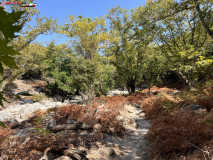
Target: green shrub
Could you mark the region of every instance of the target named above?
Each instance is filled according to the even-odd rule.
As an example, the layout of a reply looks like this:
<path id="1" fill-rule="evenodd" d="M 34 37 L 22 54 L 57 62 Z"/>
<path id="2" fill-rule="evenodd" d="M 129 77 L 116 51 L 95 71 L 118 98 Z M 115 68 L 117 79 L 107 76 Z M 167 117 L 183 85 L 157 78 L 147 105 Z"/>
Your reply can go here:
<path id="1" fill-rule="evenodd" d="M 45 99 L 46 97 L 46 95 L 42 94 L 37 94 L 39 95 L 34 95 L 30 98 L 35 102 L 39 102 Z"/>

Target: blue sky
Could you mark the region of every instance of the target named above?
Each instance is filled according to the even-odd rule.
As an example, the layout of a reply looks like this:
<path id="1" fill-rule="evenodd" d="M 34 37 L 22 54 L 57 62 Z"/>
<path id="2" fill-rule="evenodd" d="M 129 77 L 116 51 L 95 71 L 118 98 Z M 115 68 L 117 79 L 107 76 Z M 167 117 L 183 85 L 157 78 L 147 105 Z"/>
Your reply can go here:
<path id="1" fill-rule="evenodd" d="M 131 9 L 145 4 L 145 0 L 38 0 L 37 5 L 38 3 L 38 8 L 41 12 L 41 16 L 52 17 L 53 17 L 53 19 L 57 18 L 59 24 L 63 24 L 67 17 L 71 14 L 75 16 L 77 16 L 81 15 L 85 17 L 89 17 L 93 18 L 106 15 L 108 12 L 108 10 L 119 5 L 123 8 Z M 36 42 L 40 42 L 44 44 L 49 41 L 54 40 L 56 40 L 58 44 L 59 43 L 63 43 L 67 40 L 65 36 L 59 37 L 58 39 L 56 34 L 51 34 L 53 35 L 41 35 L 37 38 Z M 34 25 L 34 21 L 29 24 Z"/>

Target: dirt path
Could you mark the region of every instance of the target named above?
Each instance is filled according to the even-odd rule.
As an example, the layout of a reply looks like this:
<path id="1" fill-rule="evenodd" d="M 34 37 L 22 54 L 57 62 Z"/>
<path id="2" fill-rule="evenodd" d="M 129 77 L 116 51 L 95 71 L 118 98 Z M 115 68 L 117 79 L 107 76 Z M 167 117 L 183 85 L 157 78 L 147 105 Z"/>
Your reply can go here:
<path id="1" fill-rule="evenodd" d="M 127 134 L 126 137 L 121 139 L 119 138 L 107 136 L 105 139 L 105 143 L 109 145 L 116 146 L 120 149 L 120 157 L 115 159 L 125 160 L 137 160 L 141 159 L 145 160 L 149 159 L 147 154 L 146 153 L 147 146 L 144 138 L 146 133 L 148 132 L 148 129 L 150 125 L 149 121 L 145 119 L 145 116 L 141 109 L 130 105 L 125 105 L 124 110 L 120 111 L 121 116 L 119 118 L 123 119 L 123 124 L 127 130 Z"/>

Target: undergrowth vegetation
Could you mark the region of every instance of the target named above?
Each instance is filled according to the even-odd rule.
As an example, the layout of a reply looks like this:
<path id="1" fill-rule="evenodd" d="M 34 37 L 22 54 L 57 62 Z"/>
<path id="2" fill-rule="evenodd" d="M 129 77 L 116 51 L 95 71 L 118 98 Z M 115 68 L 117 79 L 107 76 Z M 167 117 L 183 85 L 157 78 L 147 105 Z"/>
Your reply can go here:
<path id="1" fill-rule="evenodd" d="M 13 130 L 9 129 L 11 128 L 6 126 L 6 128 L 1 126 L 0 127 L 0 145 L 2 143 L 7 139 L 8 135 L 9 135 L 13 133 Z"/>
<path id="2" fill-rule="evenodd" d="M 103 96 L 99 97 L 85 105 L 81 105 L 73 104 L 62 107 L 55 108 L 44 111 L 39 110 L 35 112 L 35 116 L 28 121 L 24 122 L 18 129 L 20 133 L 24 132 L 23 128 L 30 127 L 30 130 L 27 131 L 23 137 L 16 136 L 12 133 L 7 135 L 7 138 L 10 134 L 10 141 L 5 141 L 0 145 L 1 155 L 5 155 L 9 159 L 39 159 L 46 149 L 50 147 L 50 151 L 53 158 L 56 158 L 66 154 L 67 150 L 71 148 L 77 148 L 82 147 L 85 149 L 78 149 L 83 153 L 85 153 L 85 150 L 97 145 L 97 143 L 103 143 L 104 134 L 108 134 L 121 137 L 125 136 L 125 129 L 122 124 L 117 118 L 119 111 L 123 108 L 125 104 L 134 103 L 139 103 L 141 96 L 137 95 L 133 95 L 128 97 L 122 96 L 117 96 L 107 97 Z M 87 128 L 78 128 L 70 130 L 65 130 L 54 132 L 45 127 L 45 123 L 46 118 L 51 115 L 56 122 L 55 126 L 60 125 L 66 124 L 67 120 L 72 120 L 76 124 L 83 123 Z"/>
<path id="3" fill-rule="evenodd" d="M 39 102 L 45 99 L 47 97 L 43 94 L 36 94 L 38 95 L 34 95 L 30 98 L 35 102 Z"/>
<path id="4" fill-rule="evenodd" d="M 213 90 L 212 85 L 213 81 L 209 81 L 204 85 L 198 86 L 196 90 L 190 92 L 182 90 L 180 93 L 173 89 L 153 87 L 151 89 L 151 94 L 147 93 L 147 90 L 127 96 L 102 96 L 98 97 L 84 105 L 73 104 L 62 107 L 53 108 L 44 112 L 39 110 L 35 112 L 35 116 L 30 120 L 22 124 L 18 131 L 23 131 L 22 129 L 27 127 L 31 128 L 24 137 L 11 136 L 8 142 L 8 135 L 13 135 L 14 130 L 1 128 L 2 137 L 0 149 L 2 155 L 6 155 L 10 159 L 38 159 L 48 147 L 54 159 L 66 154 L 67 149 L 83 147 L 85 150 L 79 149 L 85 157 L 86 150 L 99 143 L 103 143 L 104 135 L 109 134 L 115 136 L 123 137 L 126 131 L 121 122 L 117 117 L 120 113 L 119 112 L 126 104 L 130 104 L 136 107 L 142 107 L 147 118 L 151 120 L 151 126 L 146 137 L 151 146 L 151 159 L 185 159 L 209 159 L 213 153 L 212 143 L 213 137 L 213 114 L 212 110 L 213 106 L 212 97 Z M 82 124 L 82 126 L 69 130 L 63 129 L 59 131 L 50 129 L 45 126 L 47 117 L 51 117 L 55 122 L 55 126 L 63 126 L 69 120 L 73 121 L 75 125 Z M 192 106 L 204 106 L 195 110 Z M 24 152 L 24 148 L 28 148 L 28 150 Z M 9 146 L 6 150 L 6 146 Z"/>
<path id="5" fill-rule="evenodd" d="M 188 91 L 182 91 L 179 95 L 175 95 L 159 94 L 155 96 L 153 95 L 143 101 L 143 107 L 147 118 L 152 120 L 150 129 L 146 137 L 151 144 L 152 148 L 152 159 L 180 159 L 185 157 L 187 159 L 211 159 L 213 152 L 212 144 L 213 136 L 213 116 L 212 112 L 213 104 L 213 88 L 212 81 L 209 81 L 204 84 L 197 87 L 198 89 L 190 92 Z M 193 106 L 198 106 L 198 108 L 194 110 Z"/>

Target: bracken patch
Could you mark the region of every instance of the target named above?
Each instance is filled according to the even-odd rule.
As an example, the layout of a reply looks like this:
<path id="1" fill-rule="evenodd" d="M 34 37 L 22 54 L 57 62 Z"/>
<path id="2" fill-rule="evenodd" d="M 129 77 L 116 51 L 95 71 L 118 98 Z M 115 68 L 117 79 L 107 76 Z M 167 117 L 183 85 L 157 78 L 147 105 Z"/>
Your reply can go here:
<path id="1" fill-rule="evenodd" d="M 188 110 L 180 110 L 174 114 L 161 116 L 153 120 L 152 124 L 147 135 L 147 139 L 152 145 L 153 152 L 153 156 L 162 157 L 165 159 L 172 159 L 174 158 L 174 154 L 176 155 L 180 155 L 189 153 L 198 148 L 202 148 L 205 145 L 209 145 L 209 143 L 212 139 L 213 135 L 213 130 L 212 126 L 202 122 L 202 116 L 198 114 Z"/>

